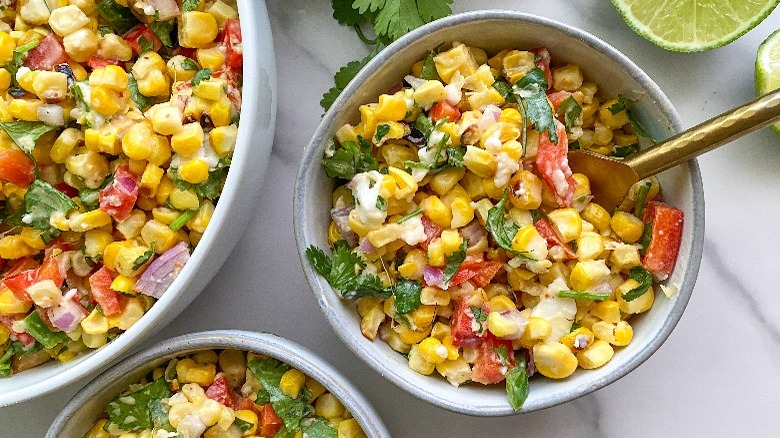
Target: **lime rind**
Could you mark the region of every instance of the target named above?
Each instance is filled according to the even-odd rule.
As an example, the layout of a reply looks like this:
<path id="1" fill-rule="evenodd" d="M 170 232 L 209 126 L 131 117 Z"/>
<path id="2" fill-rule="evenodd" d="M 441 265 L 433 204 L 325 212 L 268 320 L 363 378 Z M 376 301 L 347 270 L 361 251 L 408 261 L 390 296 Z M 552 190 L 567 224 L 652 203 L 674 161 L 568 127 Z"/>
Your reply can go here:
<path id="1" fill-rule="evenodd" d="M 758 96 L 762 95 L 770 91 L 780 88 L 780 28 L 768 36 L 759 46 L 756 57 L 755 70 L 755 78 L 756 92 Z M 772 129 L 778 134 L 780 134 L 780 122 L 772 124 Z"/>
<path id="2" fill-rule="evenodd" d="M 780 4 L 780 0 L 768 0 L 748 21 L 740 22 L 734 26 L 732 31 L 714 39 L 704 41 L 698 40 L 670 40 L 661 36 L 649 26 L 636 17 L 631 10 L 630 0 L 610 0 L 624 20 L 634 32 L 664 49 L 680 52 L 693 52 L 709 50 L 729 44 L 749 31 L 762 21 Z M 660 9 L 658 1 L 638 0 L 632 0 L 640 3 L 649 8 L 653 8 L 657 13 Z M 703 7 L 701 0 L 673 1 L 680 9 L 684 9 L 684 4 L 696 4 L 695 7 Z M 710 3 L 722 3 L 724 0 L 718 1 L 710 0 Z M 663 6 L 670 2 L 661 2 Z"/>

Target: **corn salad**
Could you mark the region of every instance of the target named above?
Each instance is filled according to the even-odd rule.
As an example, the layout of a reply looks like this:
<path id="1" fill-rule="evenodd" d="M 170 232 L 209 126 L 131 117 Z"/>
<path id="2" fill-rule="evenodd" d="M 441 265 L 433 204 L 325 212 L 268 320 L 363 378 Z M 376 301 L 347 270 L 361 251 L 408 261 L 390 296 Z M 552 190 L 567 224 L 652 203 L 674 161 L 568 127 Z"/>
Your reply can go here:
<path id="1" fill-rule="evenodd" d="M 164 366 L 155 369 L 144 379 L 120 395 L 105 408 L 105 414 L 87 434 L 86 438 L 134 437 L 139 438 L 154 438 L 170 435 L 165 432 L 175 432 L 181 437 L 229 438 L 250 437 L 254 438 L 291 437 L 300 438 L 307 436 L 349 438 L 366 438 L 362 428 L 340 401 L 321 384 L 294 368 L 273 358 L 236 350 L 203 350 L 170 361 Z"/>
<path id="2" fill-rule="evenodd" d="M 100 347 L 138 322 L 176 277 L 209 224 L 227 174 L 238 130 L 243 62 L 240 25 L 234 0 L 177 1 L 173 0 L 25 0 L 0 9 L 0 236 L 0 376 L 7 376 L 53 359 L 65 362 L 86 351 Z"/>
<path id="3" fill-rule="evenodd" d="M 379 96 L 378 102 L 360 106 L 360 123 L 340 126 L 322 162 L 328 175 L 337 179 L 328 238 L 333 251 L 330 257 L 314 246 L 306 251 L 311 264 L 344 298 L 356 300 L 362 334 L 370 341 L 378 338 L 408 358 L 408 366 L 422 375 L 439 374 L 455 387 L 470 381 L 494 385 L 505 381 L 511 406 L 519 410 L 528 393 L 528 377 L 536 372 L 550 379 L 565 379 L 578 369 L 600 368 L 633 339 L 632 319 L 651 308 L 656 294 L 652 279 L 663 280 L 672 272 L 679 245 L 683 212 L 662 203 L 657 179 L 640 180 L 617 211 L 609 212 L 592 200 L 587 175 L 571 173 L 566 156 L 571 147 L 621 157 L 637 151 L 639 142 L 627 99 L 600 97 L 596 84 L 586 81 L 579 65 L 552 65 L 548 50 L 507 49 L 490 56 L 484 50 L 455 43 L 446 50 L 431 54 L 414 65 L 402 84 Z"/>

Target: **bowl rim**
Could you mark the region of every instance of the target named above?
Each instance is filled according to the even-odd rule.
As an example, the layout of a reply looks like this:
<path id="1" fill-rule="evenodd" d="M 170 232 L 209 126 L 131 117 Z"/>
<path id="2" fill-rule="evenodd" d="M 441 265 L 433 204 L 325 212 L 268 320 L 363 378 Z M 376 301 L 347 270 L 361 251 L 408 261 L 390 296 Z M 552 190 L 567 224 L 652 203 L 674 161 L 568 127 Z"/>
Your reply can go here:
<path id="1" fill-rule="evenodd" d="M 109 383 L 126 378 L 138 370 L 148 366 L 150 362 L 161 359 L 165 360 L 199 350 L 210 349 L 234 349 L 267 355 L 290 365 L 321 383 L 345 405 L 369 437 L 390 437 L 390 434 L 376 410 L 348 379 L 321 357 L 302 345 L 271 333 L 239 330 L 214 330 L 188 334 L 165 340 L 138 354 L 127 358 L 106 370 L 90 382 L 71 398 L 49 427 L 45 438 L 56 438 L 58 432 L 84 406 L 86 401 L 102 391 Z"/>
<path id="2" fill-rule="evenodd" d="M 683 131 L 682 120 L 669 99 L 656 83 L 639 67 L 625 55 L 601 39 L 583 30 L 558 21 L 528 13 L 498 9 L 491 9 L 459 13 L 429 23 L 410 32 L 385 48 L 363 68 L 340 94 L 317 128 L 301 159 L 295 187 L 293 211 L 300 212 L 294 216 L 294 230 L 300 260 L 309 286 L 334 331 L 353 353 L 378 373 L 414 397 L 450 411 L 475 416 L 503 416 L 536 411 L 568 402 L 607 386 L 628 374 L 650 357 L 669 336 L 679 321 L 691 296 L 700 267 L 704 240 L 704 196 L 700 170 L 696 158 L 686 162 L 690 175 L 693 217 L 685 221 L 693 225 L 691 248 L 687 267 L 677 296 L 661 330 L 656 332 L 639 354 L 630 357 L 613 372 L 570 391 L 549 396 L 532 405 L 527 404 L 517 413 L 509 406 L 485 406 L 478 408 L 465 407 L 437 395 L 436 391 L 414 385 L 395 372 L 397 365 L 381 361 L 371 355 L 367 347 L 359 342 L 363 337 L 355 327 L 347 327 L 339 323 L 336 313 L 322 297 L 333 292 L 332 288 L 321 284 L 317 274 L 308 263 L 305 250 L 312 242 L 309 236 L 312 232 L 305 213 L 307 207 L 305 194 L 307 182 L 315 172 L 309 171 L 320 163 L 325 138 L 340 109 L 351 95 L 392 56 L 426 35 L 447 28 L 473 22 L 486 21 L 524 22 L 553 28 L 569 37 L 582 41 L 622 67 L 631 78 L 649 92 L 654 104 L 669 121 L 673 132 Z"/>
<path id="3" fill-rule="evenodd" d="M 207 229 L 189 261 L 162 297 L 147 311 L 139 322 L 116 338 L 98 349 L 83 353 L 69 364 L 63 365 L 54 361 L 40 366 L 60 369 L 28 386 L 11 388 L 0 393 L 0 407 L 7 406 L 43 396 L 85 377 L 92 376 L 99 370 L 115 362 L 140 342 L 155 331 L 161 329 L 178 302 L 183 299 L 191 301 L 200 293 L 184 297 L 191 288 L 205 289 L 207 282 L 200 286 L 195 285 L 192 281 L 205 261 L 221 246 L 230 245 L 230 250 L 237 243 L 239 235 L 227 243 L 223 237 L 223 225 L 228 221 L 231 209 L 226 207 L 235 203 L 236 198 L 247 200 L 250 195 L 241 185 L 247 175 L 264 175 L 268 159 L 273 144 L 277 102 L 276 77 L 276 63 L 265 0 L 238 0 L 239 15 L 246 28 L 254 31 L 245 31 L 243 40 L 248 54 L 245 58 L 244 69 L 251 72 L 263 70 L 267 73 L 271 97 L 269 126 L 263 129 L 268 132 L 267 154 L 260 154 L 255 150 L 256 134 L 260 133 L 260 123 L 250 124 L 239 130 L 233 161 L 211 224 Z M 255 80 L 247 80 L 242 91 L 247 102 L 260 101 L 260 82 Z M 247 117 L 254 117 L 260 112 L 248 105 L 244 110 Z M 237 222 L 244 230 L 248 223 L 249 215 L 243 215 Z M 214 274 L 231 253 L 226 250 L 214 271 Z M 258 48 L 264 45 L 265 40 L 269 42 L 270 51 L 260 54 Z M 11 381 L 14 375 L 2 380 Z"/>

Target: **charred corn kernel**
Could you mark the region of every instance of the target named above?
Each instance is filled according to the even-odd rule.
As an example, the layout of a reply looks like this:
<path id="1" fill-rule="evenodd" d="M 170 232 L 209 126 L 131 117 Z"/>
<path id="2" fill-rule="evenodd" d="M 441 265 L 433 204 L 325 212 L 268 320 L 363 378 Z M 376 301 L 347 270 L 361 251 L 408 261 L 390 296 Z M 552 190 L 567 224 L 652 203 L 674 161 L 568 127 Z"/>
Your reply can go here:
<path id="1" fill-rule="evenodd" d="M 152 140 L 156 135 L 154 132 L 150 123 L 146 121 L 135 124 L 126 132 L 122 139 L 122 150 L 129 158 L 137 160 L 144 160 L 148 158 L 152 152 Z"/>
<path id="2" fill-rule="evenodd" d="M 131 239 L 136 237 L 140 234 L 141 230 L 147 221 L 146 213 L 138 209 L 132 211 L 128 217 L 124 220 L 116 223 L 115 228 L 125 239 Z"/>
<path id="3" fill-rule="evenodd" d="M 632 279 L 628 279 L 615 289 L 615 293 L 619 307 L 621 312 L 628 314 L 638 314 L 648 311 L 652 306 L 654 302 L 654 297 L 655 293 L 652 284 L 645 293 L 630 301 L 624 301 L 623 296 L 631 290 L 640 286 L 639 283 Z"/>
<path id="4" fill-rule="evenodd" d="M 318 397 L 315 403 L 315 411 L 317 415 L 328 419 L 332 419 L 341 417 L 344 415 L 345 409 L 341 402 L 331 393 L 325 393 Z"/>
<path id="5" fill-rule="evenodd" d="M 24 314 L 29 311 L 33 304 L 32 302 L 18 299 L 10 289 L 4 288 L 0 293 L 0 314 L 5 315 L 20 314 Z"/>
<path id="6" fill-rule="evenodd" d="M 147 160 L 152 164 L 159 166 L 161 166 L 168 162 L 172 154 L 170 145 L 167 138 L 163 136 L 156 136 L 152 138 L 151 152 Z"/>
<path id="7" fill-rule="evenodd" d="M 374 340 L 376 336 L 380 326 L 385 321 L 385 314 L 381 308 L 374 306 L 362 316 L 360 325 L 362 334 L 369 340 Z"/>
<path id="8" fill-rule="evenodd" d="M 607 301 L 595 302 L 590 306 L 589 312 L 603 321 L 614 324 L 620 321 L 621 316 L 618 302 L 611 300 L 605 300 Z"/>
<path id="9" fill-rule="evenodd" d="M 101 418 L 88 432 L 85 438 L 111 438 L 111 434 L 103 430 L 103 428 L 107 420 Z"/>
<path id="10" fill-rule="evenodd" d="M 571 272 L 569 280 L 573 289 L 579 291 L 586 291 L 591 290 L 605 280 L 610 272 L 608 268 L 603 260 L 592 260 L 590 261 L 583 261 L 577 262 Z"/>
<path id="11" fill-rule="evenodd" d="M 598 204 L 591 202 L 586 205 L 581 215 L 582 218 L 592 224 L 601 234 L 610 229 L 610 221 L 611 219 L 609 214 L 603 207 Z"/>
<path id="12" fill-rule="evenodd" d="M 463 160 L 466 168 L 478 176 L 484 178 L 492 177 L 496 170 L 497 166 L 496 162 L 492 154 L 483 149 L 473 146 L 467 146 Z"/>
<path id="13" fill-rule="evenodd" d="M 199 150 L 204 140 L 204 133 L 200 124 L 196 122 L 182 125 L 182 131 L 172 136 L 171 141 L 171 148 L 177 153 L 186 156 L 190 156 Z"/>
<path id="14" fill-rule="evenodd" d="M 13 59 L 13 52 L 16 48 L 16 43 L 14 39 L 11 35 L 6 32 L 0 31 L 0 64 L 4 64 Z"/>
<path id="15" fill-rule="evenodd" d="M 280 390 L 286 395 L 294 399 L 297 398 L 300 391 L 303 387 L 305 380 L 305 375 L 297 369 L 290 369 L 282 375 L 280 382 Z"/>
<path id="16" fill-rule="evenodd" d="M 179 18 L 178 38 L 181 46 L 191 48 L 202 48 L 208 46 L 216 38 L 218 31 L 218 27 L 217 22 L 214 16 L 208 13 L 196 11 L 188 11 L 181 14 Z"/>
<path id="17" fill-rule="evenodd" d="M 37 71 L 32 83 L 33 92 L 42 100 L 49 103 L 54 103 L 59 102 L 67 98 L 68 92 L 67 76 L 63 73 L 46 71 Z"/>
<path id="18" fill-rule="evenodd" d="M 5 93 L 8 89 L 10 87 L 11 81 L 11 76 L 8 70 L 4 68 L 0 68 L 0 92 L 1 92 Z"/>
<path id="19" fill-rule="evenodd" d="M 416 104 L 423 109 L 428 109 L 436 103 L 447 98 L 447 92 L 441 82 L 437 80 L 428 80 L 415 89 L 412 96 Z"/>
<path id="20" fill-rule="evenodd" d="M 125 61 L 131 60 L 133 55 L 132 47 L 122 38 L 118 35 L 110 33 L 99 38 L 99 45 L 97 55 L 106 59 Z"/>
<path id="21" fill-rule="evenodd" d="M 77 62 L 85 62 L 96 53 L 98 46 L 98 38 L 94 31 L 86 27 L 82 27 L 63 37 L 63 46 L 66 52 L 71 59 Z"/>
<path id="22" fill-rule="evenodd" d="M 610 223 L 612 229 L 624 242 L 631 243 L 637 242 L 642 236 L 644 229 L 644 224 L 640 219 L 627 212 L 619 211 L 612 216 Z"/>
<path id="23" fill-rule="evenodd" d="M 434 287 L 424 287 L 421 292 L 420 296 L 420 300 L 422 304 L 429 305 L 433 305 L 446 306 L 450 303 L 451 299 L 451 295 L 449 291 L 444 290 Z"/>
<path id="24" fill-rule="evenodd" d="M 510 310 L 516 310 L 517 306 L 508 296 L 502 295 L 497 295 L 489 300 L 490 312 L 502 312 Z"/>
<path id="25" fill-rule="evenodd" d="M 578 363 L 576 356 L 572 353 L 570 349 L 560 342 L 552 342 L 548 343 L 539 343 L 533 346 L 533 353 L 534 363 L 538 372 L 549 378 L 556 379 L 560 379 L 568 377 L 576 370 Z"/>
<path id="26" fill-rule="evenodd" d="M 195 383 L 204 386 L 210 385 L 214 380 L 216 372 L 216 368 L 214 364 L 196 364 L 195 361 L 189 358 L 186 358 L 179 361 L 176 365 L 176 370 L 178 377 L 179 383 Z"/>
<path id="27" fill-rule="evenodd" d="M 204 99 L 213 100 L 217 100 L 224 95 L 224 91 L 227 85 L 224 79 L 213 78 L 208 80 L 202 81 L 192 89 L 193 95 Z"/>
<path id="28" fill-rule="evenodd" d="M 579 66 L 574 64 L 569 64 L 564 66 L 557 68 L 552 71 L 553 81 L 553 87 L 558 90 L 574 92 L 582 86 L 583 76 Z"/>
<path id="29" fill-rule="evenodd" d="M 419 350 L 419 346 L 415 344 L 411 346 L 408 357 L 408 364 L 411 369 L 420 374 L 425 375 L 429 375 L 433 372 L 435 368 L 435 364 L 429 362 L 424 359 Z"/>
<path id="30" fill-rule="evenodd" d="M 49 153 L 53 162 L 63 164 L 67 158 L 79 143 L 84 141 L 84 135 L 78 128 L 67 128 L 61 133 L 55 141 Z"/>
<path id="31" fill-rule="evenodd" d="M 449 168 L 443 170 L 432 177 L 429 183 L 429 185 L 434 192 L 441 196 L 445 195 L 451 188 L 457 184 L 459 180 L 465 175 L 465 169 L 461 168 Z"/>
<path id="32" fill-rule="evenodd" d="M 337 430 L 337 438 L 365 438 L 366 435 L 360 426 L 356 419 L 347 419 L 339 423 Z"/>
<path id="33" fill-rule="evenodd" d="M 576 253 L 578 260 L 583 261 L 596 259 L 604 250 L 604 244 L 601 235 L 592 231 L 583 231 L 576 241 L 577 243 L 577 249 Z"/>
<path id="34" fill-rule="evenodd" d="M 571 351 L 575 353 L 588 347 L 594 342 L 594 335 L 592 331 L 584 327 L 580 327 L 563 336 L 559 341 L 560 342 L 568 347 Z"/>
<path id="35" fill-rule="evenodd" d="M 236 9 L 221 0 L 217 0 L 206 8 L 205 12 L 211 14 L 216 20 L 220 28 L 224 27 L 226 21 L 230 19 L 238 19 L 238 14 Z"/>
<path id="36" fill-rule="evenodd" d="M 441 343 L 439 339 L 432 337 L 428 337 L 417 345 L 417 352 L 423 360 L 434 365 L 442 363 L 447 360 L 448 354 L 447 348 Z"/>
<path id="37" fill-rule="evenodd" d="M 449 228 L 452 218 L 451 210 L 444 204 L 438 196 L 432 195 L 424 199 L 420 205 L 426 217 L 442 228 Z"/>
<path id="38" fill-rule="evenodd" d="M 197 50 L 196 55 L 197 61 L 203 68 L 207 68 L 213 71 L 216 71 L 224 65 L 225 58 L 223 53 L 222 53 L 217 46 L 209 48 L 201 48 Z"/>
<path id="39" fill-rule="evenodd" d="M 110 322 L 112 322 L 111 326 L 119 328 L 121 330 L 127 330 L 140 320 L 143 315 L 144 315 L 145 311 L 144 305 L 140 298 L 134 297 L 128 300 L 118 315 L 109 317 Z"/>
<path id="40" fill-rule="evenodd" d="M 80 324 L 84 333 L 92 335 L 105 334 L 110 328 L 109 322 L 103 314 L 96 309 L 94 309 Z"/>
<path id="41" fill-rule="evenodd" d="M 501 71 L 504 77 L 512 84 L 516 83 L 519 80 L 535 67 L 535 57 L 533 52 L 513 50 L 504 55 L 502 59 Z"/>
<path id="42" fill-rule="evenodd" d="M 89 24 L 90 20 L 87 16 L 78 6 L 72 5 L 58 8 L 51 11 L 48 21 L 49 25 L 55 33 L 61 37 L 64 37 Z"/>
<path id="43" fill-rule="evenodd" d="M 491 333 L 500 338 L 512 335 L 516 330 L 515 324 L 497 311 L 491 311 L 487 319 L 487 326 Z"/>
<path id="44" fill-rule="evenodd" d="M 247 423 L 250 423 L 251 425 L 245 432 L 244 430 L 243 436 L 249 436 L 255 433 L 257 429 L 258 423 L 258 417 L 252 410 L 244 409 L 235 411 L 235 417 Z"/>
<path id="45" fill-rule="evenodd" d="M 12 99 L 8 106 L 8 113 L 12 116 L 17 119 L 28 121 L 38 121 L 38 109 L 44 102 L 37 99 Z"/>
<path id="46" fill-rule="evenodd" d="M 106 116 L 111 116 L 117 113 L 121 107 L 120 106 L 120 97 L 119 93 L 103 85 L 97 85 L 92 88 L 90 95 L 90 104 L 91 108 Z"/>
<path id="47" fill-rule="evenodd" d="M 150 247 L 153 242 L 155 245 L 155 252 L 161 254 L 169 249 L 177 243 L 178 239 L 176 233 L 166 225 L 156 220 L 152 219 L 143 226 L 140 234 L 142 238 Z"/>
<path id="48" fill-rule="evenodd" d="M 143 196 L 152 197 L 156 195 L 157 189 L 163 176 L 165 171 L 160 167 L 150 163 L 146 165 L 139 181 L 139 191 Z"/>
<path id="49" fill-rule="evenodd" d="M 614 113 L 609 109 L 618 103 L 618 99 L 613 99 L 608 101 L 607 101 L 600 107 L 598 112 L 599 118 L 607 127 L 614 129 L 618 129 L 620 128 L 629 122 L 626 109 L 623 109 Z"/>
<path id="50" fill-rule="evenodd" d="M 88 212 L 77 214 L 70 218 L 68 222 L 69 228 L 74 231 L 82 232 L 112 224 L 111 216 L 103 210 L 96 209 Z"/>
<path id="51" fill-rule="evenodd" d="M 311 397 L 309 403 L 318 398 L 318 397 L 326 392 L 326 388 L 318 381 L 306 375 L 305 383 L 306 387 L 311 391 Z"/>
<path id="52" fill-rule="evenodd" d="M 236 143 L 238 128 L 236 125 L 224 126 L 216 127 L 209 132 L 209 139 L 212 149 L 219 155 L 225 157 L 232 155 Z"/>
<path id="53" fill-rule="evenodd" d="M 179 167 L 178 172 L 178 176 L 183 180 L 193 184 L 197 184 L 206 180 L 209 174 L 208 165 L 205 160 L 198 158 L 193 158 Z"/>
<path id="54" fill-rule="evenodd" d="M 582 231 L 582 220 L 578 212 L 572 208 L 564 208 L 555 210 L 549 213 L 548 218 L 559 232 L 564 242 L 570 242 L 576 239 Z"/>
<path id="55" fill-rule="evenodd" d="M 110 289 L 124 294 L 133 295 L 135 294 L 133 287 L 135 285 L 136 279 L 131 277 L 127 277 L 123 275 L 119 275 L 111 282 Z"/>
<path id="56" fill-rule="evenodd" d="M 204 200 L 201 204 L 196 213 L 187 223 L 187 227 L 191 230 L 201 233 L 205 232 L 206 228 L 214 214 L 215 208 L 214 204 L 209 200 Z"/>
<path id="57" fill-rule="evenodd" d="M 462 44 L 459 44 L 451 49 L 436 55 L 433 59 L 438 73 L 445 83 L 449 83 L 456 72 L 465 77 L 474 73 L 479 67 L 469 48 Z"/>
<path id="58" fill-rule="evenodd" d="M 576 353 L 576 356 L 580 367 L 584 369 L 593 369 L 601 367 L 609 361 L 614 356 L 614 349 L 608 342 L 598 339 L 585 349 Z"/>

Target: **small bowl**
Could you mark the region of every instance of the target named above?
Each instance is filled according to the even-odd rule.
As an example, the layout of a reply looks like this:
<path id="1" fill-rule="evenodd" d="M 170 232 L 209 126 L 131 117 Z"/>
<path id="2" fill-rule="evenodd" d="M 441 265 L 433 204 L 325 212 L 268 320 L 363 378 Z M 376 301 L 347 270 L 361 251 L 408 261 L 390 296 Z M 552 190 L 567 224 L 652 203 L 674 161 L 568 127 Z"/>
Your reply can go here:
<path id="1" fill-rule="evenodd" d="M 276 105 L 276 81 L 273 45 L 267 13 L 264 1 L 238 0 L 238 8 L 243 30 L 245 80 L 243 87 L 244 107 L 231 167 L 220 199 L 210 224 L 186 266 L 162 297 L 138 322 L 116 339 L 97 350 L 82 355 L 70 362 L 64 364 L 51 362 L 6 378 L 0 378 L 0 407 L 31 399 L 49 393 L 107 367 L 145 337 L 153 334 L 171 321 L 192 302 L 208 283 L 228 257 L 247 225 L 256 192 L 247 187 L 256 188 L 262 183 L 270 153 L 274 134 Z"/>
<path id="2" fill-rule="evenodd" d="M 391 437 L 380 417 L 370 404 L 342 374 L 314 353 L 300 345 L 272 334 L 228 330 L 224 331 L 210 331 L 186 335 L 167 340 L 149 349 L 122 361 L 104 372 L 88 384 L 75 395 L 55 419 L 46 434 L 45 438 L 72 437 L 83 437 L 101 416 L 106 405 L 133 384 L 153 370 L 174 357 L 205 349 L 234 349 L 263 354 L 285 362 L 321 383 L 342 402 L 361 426 L 368 437 L 374 438 Z"/>
<path id="3" fill-rule="evenodd" d="M 490 54 L 505 48 L 524 48 L 547 47 L 557 64 L 575 63 L 581 66 L 587 79 L 596 83 L 605 95 L 624 94 L 636 101 L 635 108 L 645 127 L 656 138 L 665 138 L 683 129 L 680 117 L 660 88 L 631 60 L 601 40 L 583 31 L 555 21 L 523 13 L 493 10 L 464 13 L 439 20 L 414 30 L 385 49 L 364 68 L 341 94 L 324 118 L 314 135 L 301 162 L 294 195 L 295 230 L 299 253 L 307 279 L 331 326 L 353 352 L 381 375 L 420 399 L 452 411 L 479 416 L 497 416 L 513 414 L 502 385 L 487 386 L 471 384 L 455 388 L 441 378 L 420 375 L 409 368 L 404 357 L 379 340 L 372 342 L 360 333 L 360 318 L 353 305 L 340 299 L 328 283 L 311 268 L 305 256 L 305 249 L 312 244 L 325 249 L 328 245 L 327 232 L 333 183 L 323 170 L 321 162 L 326 145 L 341 125 L 359 121 L 358 105 L 373 102 L 411 71 L 412 65 L 441 43 L 457 41 L 484 49 Z M 679 320 L 691 295 L 699 268 L 703 245 L 704 223 L 704 199 L 699 169 L 695 159 L 658 175 L 666 201 L 684 210 L 685 224 L 680 251 L 675 269 L 667 284 L 679 285 L 679 293 L 669 300 L 660 293 L 651 311 L 632 321 L 634 337 L 630 345 L 617 351 L 613 359 L 597 370 L 579 370 L 565 380 L 530 379 L 530 394 L 520 412 L 528 412 L 550 407 L 578 398 L 618 380 L 645 361 L 667 338 Z"/>

